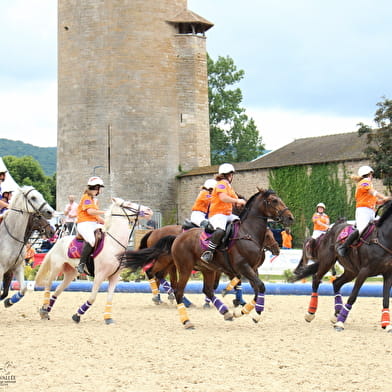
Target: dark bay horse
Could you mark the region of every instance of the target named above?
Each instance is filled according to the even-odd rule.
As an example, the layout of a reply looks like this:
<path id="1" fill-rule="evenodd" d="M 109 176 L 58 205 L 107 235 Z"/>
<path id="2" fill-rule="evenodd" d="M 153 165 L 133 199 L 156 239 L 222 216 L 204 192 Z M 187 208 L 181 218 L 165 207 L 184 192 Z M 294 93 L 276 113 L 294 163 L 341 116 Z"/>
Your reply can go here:
<path id="1" fill-rule="evenodd" d="M 54 228 L 50 224 L 46 219 L 39 214 L 31 214 L 27 225 L 24 240 L 25 244 L 31 236 L 34 231 L 38 232 L 39 236 L 44 236 L 50 238 L 54 236 L 55 232 Z M 3 278 L 3 291 L 0 296 L 0 301 L 8 296 L 9 290 L 11 283 L 15 271 L 14 267 L 4 273 Z M 3 302 L 7 308 L 12 305 L 12 302 L 8 301 Z M 22 253 L 20 257 L 24 257 Z"/>
<path id="2" fill-rule="evenodd" d="M 286 227 L 294 222 L 294 217 L 284 203 L 273 190 L 260 190 L 248 200 L 240 216 L 240 224 L 238 234 L 233 240 L 234 244 L 227 252 L 216 251 L 212 263 L 207 264 L 201 261 L 200 257 L 203 252 L 200 242 L 201 229 L 194 229 L 181 233 L 177 237 L 171 236 L 162 238 L 153 248 L 149 248 L 138 251 L 128 251 L 122 256 L 124 266 L 133 269 L 146 265 L 152 260 L 163 253 L 171 253 L 179 276 L 177 287 L 175 294 L 180 319 L 186 329 L 194 328 L 188 317 L 187 312 L 182 300 L 185 287 L 194 269 L 199 269 L 203 275 L 203 292 L 210 300 L 226 320 L 232 320 L 233 316 L 228 309 L 214 294 L 214 285 L 216 273 L 223 273 L 247 278 L 254 291 L 254 299 L 235 314 L 236 317 L 250 313 L 254 308 L 257 314 L 252 317 L 254 321 L 258 322 L 264 309 L 264 300 L 265 286 L 255 271 L 255 266 L 259 265 L 264 249 L 264 242 L 268 219 L 280 220 Z"/>
<path id="3" fill-rule="evenodd" d="M 317 250 L 317 261 L 313 264 L 295 270 L 295 281 L 313 275 L 311 307 L 314 314 L 317 307 L 317 290 L 322 278 L 337 260 L 344 268 L 344 273 L 332 282 L 335 296 L 335 313 L 337 320 L 334 326 L 335 330 L 340 331 L 344 330 L 344 324 L 363 284 L 368 277 L 383 275 L 383 305 L 381 321 L 381 327 L 388 332 L 392 332 L 392 327 L 390 323 L 390 314 L 389 309 L 390 293 L 392 282 L 392 200 L 384 204 L 383 213 L 380 218 L 375 224 L 375 228 L 368 238 L 364 238 L 364 233 L 361 237 L 362 245 L 350 248 L 348 255 L 344 257 L 338 255 L 337 250 L 339 233 L 348 225 L 345 221 L 335 224 L 325 235 Z M 355 282 L 347 302 L 344 306 L 340 290 L 345 283 L 349 282 L 355 278 Z"/>

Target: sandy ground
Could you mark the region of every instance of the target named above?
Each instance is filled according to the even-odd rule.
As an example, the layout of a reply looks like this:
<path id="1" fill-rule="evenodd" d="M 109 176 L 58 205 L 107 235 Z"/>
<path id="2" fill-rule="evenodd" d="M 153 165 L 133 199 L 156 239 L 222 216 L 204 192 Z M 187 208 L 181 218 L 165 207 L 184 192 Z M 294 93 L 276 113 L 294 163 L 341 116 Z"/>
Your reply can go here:
<path id="1" fill-rule="evenodd" d="M 196 392 L 281 391 L 295 392 L 320 391 L 391 391 L 392 351 L 392 333 L 388 334 L 380 328 L 381 298 L 359 298 L 348 319 L 344 333 L 334 331 L 329 320 L 333 305 L 333 297 L 320 297 L 318 315 L 312 323 L 306 323 L 303 317 L 308 304 L 308 296 L 266 296 L 266 308 L 262 321 L 255 325 L 248 316 L 229 322 L 224 320 L 215 309 L 207 310 L 202 308 L 203 296 L 198 294 L 187 295 L 198 306 L 188 311 L 196 330 L 184 330 L 174 305 L 167 304 L 155 306 L 148 294 L 115 294 L 113 311 L 116 324 L 104 325 L 103 312 L 106 297 L 105 293 L 99 293 L 97 301 L 78 325 L 70 317 L 87 298 L 88 293 L 65 292 L 56 303 L 49 321 L 40 320 L 37 310 L 42 301 L 42 292 L 29 292 L 21 302 L 8 309 L 1 305 L 0 356 L 0 391 L 40 391 L 131 392 L 192 391 Z M 3 377 L 7 374 L 15 381 L 5 385 Z M 231 303 L 233 296 L 229 295 L 224 298 L 226 304 Z"/>

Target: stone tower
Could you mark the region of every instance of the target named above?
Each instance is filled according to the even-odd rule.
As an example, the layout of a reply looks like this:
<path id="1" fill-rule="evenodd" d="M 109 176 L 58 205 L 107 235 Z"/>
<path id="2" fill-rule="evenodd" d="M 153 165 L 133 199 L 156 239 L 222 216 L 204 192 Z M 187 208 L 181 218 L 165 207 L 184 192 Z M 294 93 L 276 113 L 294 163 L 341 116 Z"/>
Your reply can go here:
<path id="1" fill-rule="evenodd" d="M 81 196 L 88 178 L 94 174 L 100 176 L 105 181 L 105 187 L 100 199 L 100 206 L 107 207 L 112 196 L 140 202 L 162 212 L 165 219 L 173 218 L 176 208 L 176 175 L 191 168 L 210 165 L 207 70 L 206 63 L 206 39 L 204 34 L 213 24 L 187 9 L 187 0 L 58 0 L 58 141 L 57 174 L 57 207 L 62 210 L 70 193 Z"/>

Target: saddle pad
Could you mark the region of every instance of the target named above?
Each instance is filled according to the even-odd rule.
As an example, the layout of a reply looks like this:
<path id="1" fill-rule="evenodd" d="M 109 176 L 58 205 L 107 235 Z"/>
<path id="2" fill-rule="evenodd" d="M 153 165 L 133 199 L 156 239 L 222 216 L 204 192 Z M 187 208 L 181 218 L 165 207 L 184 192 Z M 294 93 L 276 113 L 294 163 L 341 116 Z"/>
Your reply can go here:
<path id="1" fill-rule="evenodd" d="M 354 227 L 351 225 L 347 225 L 349 226 L 344 227 L 338 235 L 337 240 L 338 242 L 342 242 L 354 231 Z"/>
<path id="2" fill-rule="evenodd" d="M 84 241 L 79 239 L 76 236 L 71 242 L 68 247 L 68 257 L 71 258 L 80 258 L 83 249 L 83 245 Z M 104 238 L 105 236 L 103 232 L 102 238 L 101 238 L 93 252 L 92 257 L 96 257 L 102 250 L 104 243 Z"/>

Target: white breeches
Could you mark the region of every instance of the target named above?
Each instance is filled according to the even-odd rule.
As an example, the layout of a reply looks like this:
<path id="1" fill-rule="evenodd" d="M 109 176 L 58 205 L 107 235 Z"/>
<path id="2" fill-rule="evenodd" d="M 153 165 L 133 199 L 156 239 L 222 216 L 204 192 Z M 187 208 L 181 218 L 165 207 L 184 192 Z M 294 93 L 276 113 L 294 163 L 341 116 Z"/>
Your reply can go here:
<path id="1" fill-rule="evenodd" d="M 94 231 L 98 228 L 103 226 L 97 222 L 92 222 L 88 221 L 86 222 L 82 222 L 77 224 L 77 230 L 82 237 L 87 242 L 92 246 L 96 245 L 95 244 L 95 238 Z"/>
<path id="2" fill-rule="evenodd" d="M 215 229 L 219 228 L 223 230 L 226 230 L 226 224 L 240 218 L 238 216 L 233 214 L 229 215 L 219 214 L 217 214 L 208 219 L 214 228 Z"/>
<path id="3" fill-rule="evenodd" d="M 365 207 L 357 207 L 355 213 L 356 225 L 359 232 L 359 234 L 361 234 L 370 221 L 375 219 L 375 212 L 373 209 Z"/>
<path id="4" fill-rule="evenodd" d="M 202 221 L 207 219 L 205 213 L 201 211 L 192 211 L 190 219 L 192 223 L 197 224 L 195 225 L 200 226 L 200 224 Z"/>

